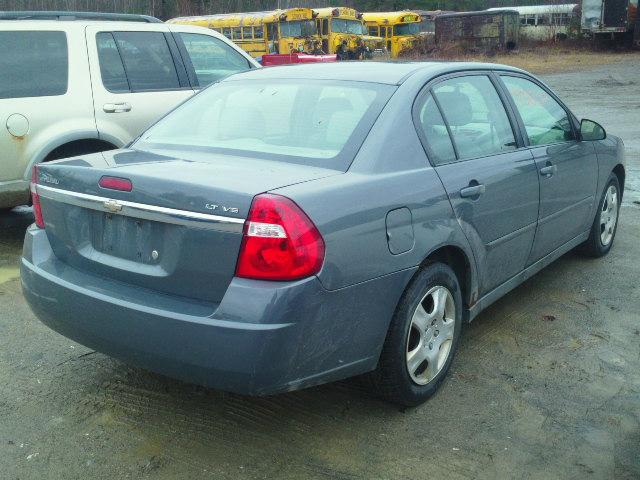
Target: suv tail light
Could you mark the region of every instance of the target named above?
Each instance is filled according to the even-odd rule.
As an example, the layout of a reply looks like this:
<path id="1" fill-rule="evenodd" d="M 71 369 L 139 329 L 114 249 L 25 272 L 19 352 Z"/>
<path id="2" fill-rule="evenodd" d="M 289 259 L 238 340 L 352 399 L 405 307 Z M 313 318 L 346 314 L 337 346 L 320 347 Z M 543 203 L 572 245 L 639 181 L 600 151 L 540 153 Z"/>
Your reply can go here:
<path id="1" fill-rule="evenodd" d="M 303 211 L 291 200 L 284 196 L 269 194 L 262 194 L 254 197 L 244 228 L 243 238 L 236 270 L 236 276 L 246 278 L 283 281 L 299 279 L 316 274 L 320 269 L 324 259 L 325 247 L 323 239 L 316 227 Z"/>
<path id="2" fill-rule="evenodd" d="M 37 164 L 32 167 L 32 173 L 30 187 L 31 196 L 34 214 L 36 226 L 44 230 L 45 226 L 41 208 L 40 199 L 36 188 L 38 181 L 39 176 L 38 175 L 39 167 Z"/>

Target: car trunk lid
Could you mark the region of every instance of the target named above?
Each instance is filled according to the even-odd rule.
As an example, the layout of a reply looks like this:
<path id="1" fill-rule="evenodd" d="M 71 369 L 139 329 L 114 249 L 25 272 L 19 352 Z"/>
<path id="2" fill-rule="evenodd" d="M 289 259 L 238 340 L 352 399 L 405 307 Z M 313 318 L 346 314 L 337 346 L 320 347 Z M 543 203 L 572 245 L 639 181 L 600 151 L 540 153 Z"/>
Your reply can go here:
<path id="1" fill-rule="evenodd" d="M 242 237 L 243 224 L 254 196 L 276 188 L 341 173 L 337 171 L 300 165 L 241 157 L 220 156 L 203 162 L 201 156 L 185 152 L 171 155 L 134 151 L 116 151 L 41 165 L 39 169 L 38 187 L 47 234 L 55 255 L 63 262 L 75 268 L 139 287 L 213 303 L 221 300 L 234 274 Z M 104 176 L 131 181 L 131 192 L 101 188 L 98 183 Z"/>

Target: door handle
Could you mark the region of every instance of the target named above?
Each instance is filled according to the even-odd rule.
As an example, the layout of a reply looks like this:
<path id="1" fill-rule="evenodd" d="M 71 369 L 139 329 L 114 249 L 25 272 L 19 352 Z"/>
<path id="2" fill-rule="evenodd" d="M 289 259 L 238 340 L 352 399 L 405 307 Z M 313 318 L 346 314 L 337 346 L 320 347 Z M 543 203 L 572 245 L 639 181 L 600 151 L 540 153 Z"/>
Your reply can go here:
<path id="1" fill-rule="evenodd" d="M 471 185 L 460 190 L 460 196 L 464 198 L 473 197 L 477 197 L 485 192 L 485 184 L 478 184 L 476 183 Z"/>
<path id="2" fill-rule="evenodd" d="M 557 166 L 556 166 L 550 163 L 552 162 L 547 162 L 546 165 L 539 170 L 541 175 L 547 178 L 548 178 L 554 175 L 557 171 Z"/>
<path id="3" fill-rule="evenodd" d="M 106 113 L 120 113 L 127 112 L 131 111 L 131 105 L 126 102 L 121 103 L 107 103 L 103 105 L 103 111 Z"/>

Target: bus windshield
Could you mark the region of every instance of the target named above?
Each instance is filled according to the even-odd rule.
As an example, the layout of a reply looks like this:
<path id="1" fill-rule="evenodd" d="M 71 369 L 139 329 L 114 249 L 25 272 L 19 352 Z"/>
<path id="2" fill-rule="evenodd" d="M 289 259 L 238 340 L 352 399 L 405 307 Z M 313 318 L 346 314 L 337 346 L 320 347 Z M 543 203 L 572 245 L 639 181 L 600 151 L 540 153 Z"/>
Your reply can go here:
<path id="1" fill-rule="evenodd" d="M 366 28 L 361 22 L 357 20 L 339 19 L 332 19 L 331 27 L 334 33 L 345 33 L 361 35 L 367 34 Z"/>
<path id="2" fill-rule="evenodd" d="M 408 23 L 404 24 L 400 24 L 395 26 L 395 35 L 411 35 L 418 34 L 420 30 L 419 23 Z"/>
<path id="3" fill-rule="evenodd" d="M 281 37 L 305 37 L 315 35 L 317 34 L 316 24 L 314 20 L 303 20 L 299 21 L 284 21 L 280 22 L 280 33 Z"/>

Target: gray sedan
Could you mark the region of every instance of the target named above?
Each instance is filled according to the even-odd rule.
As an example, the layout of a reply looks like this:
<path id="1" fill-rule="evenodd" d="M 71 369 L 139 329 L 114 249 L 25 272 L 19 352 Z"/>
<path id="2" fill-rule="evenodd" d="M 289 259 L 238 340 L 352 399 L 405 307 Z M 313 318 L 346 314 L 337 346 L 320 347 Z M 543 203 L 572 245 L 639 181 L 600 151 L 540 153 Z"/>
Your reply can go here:
<path id="1" fill-rule="evenodd" d="M 162 374 L 224 390 L 259 395 L 288 391 L 362 374 L 380 395 L 399 404 L 418 405 L 435 392 L 445 377 L 457 348 L 463 323 L 561 255 L 576 247 L 589 256 L 604 256 L 613 245 L 625 176 L 622 142 L 591 120 L 579 121 L 543 83 L 522 70 L 497 65 L 464 63 L 380 63 L 369 62 L 306 65 L 256 70 L 231 76 L 187 101 L 142 134 L 130 148 L 47 163 L 33 170 L 32 193 L 36 222 L 26 234 L 22 264 L 23 291 L 36 315 L 54 330 L 89 347 Z"/>

